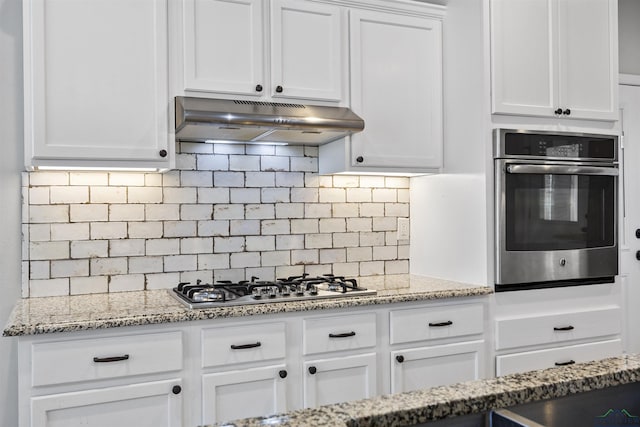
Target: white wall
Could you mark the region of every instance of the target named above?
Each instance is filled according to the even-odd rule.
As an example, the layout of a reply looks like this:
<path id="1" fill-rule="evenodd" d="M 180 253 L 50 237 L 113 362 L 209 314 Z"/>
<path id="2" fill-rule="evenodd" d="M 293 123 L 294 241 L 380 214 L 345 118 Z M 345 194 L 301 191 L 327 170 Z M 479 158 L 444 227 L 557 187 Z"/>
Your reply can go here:
<path id="1" fill-rule="evenodd" d="M 21 272 L 20 261 L 21 257 L 20 202 L 20 172 L 22 168 L 22 107 L 22 27 L 21 0 L 0 0 L 0 68 L 0 146 L 2 150 L 0 157 L 0 200 L 2 204 L 0 211 L 0 293 L 0 325 L 4 326 L 12 308 L 20 294 Z M 17 378 L 17 342 L 15 338 L 0 338 L 0 426 L 18 426 Z"/>
<path id="2" fill-rule="evenodd" d="M 640 1 L 636 0 L 619 0 L 619 29 L 620 63 L 619 65 L 620 73 L 629 74 L 636 74 L 640 75 L 640 50 L 639 46 L 640 38 L 640 25 L 637 24 L 640 22 Z"/>

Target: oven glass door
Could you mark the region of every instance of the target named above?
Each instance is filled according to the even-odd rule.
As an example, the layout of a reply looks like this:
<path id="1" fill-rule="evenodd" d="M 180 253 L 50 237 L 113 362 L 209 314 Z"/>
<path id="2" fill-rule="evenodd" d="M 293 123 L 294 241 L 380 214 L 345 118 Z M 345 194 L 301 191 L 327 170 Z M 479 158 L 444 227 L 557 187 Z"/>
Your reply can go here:
<path id="1" fill-rule="evenodd" d="M 613 246 L 616 242 L 616 182 L 617 168 L 587 168 L 584 173 L 578 173 L 578 169 L 555 169 L 539 165 L 519 165 L 511 167 L 507 166 L 504 189 L 505 249 L 509 251 L 548 251 L 608 247 Z"/>

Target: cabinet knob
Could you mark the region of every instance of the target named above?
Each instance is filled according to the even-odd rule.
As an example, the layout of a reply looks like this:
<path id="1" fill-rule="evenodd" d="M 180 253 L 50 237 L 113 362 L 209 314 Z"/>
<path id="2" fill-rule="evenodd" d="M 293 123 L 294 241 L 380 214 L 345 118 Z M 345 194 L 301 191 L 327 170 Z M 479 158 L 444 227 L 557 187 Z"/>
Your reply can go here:
<path id="1" fill-rule="evenodd" d="M 356 158 L 356 162 L 359 163 L 363 163 L 364 159 L 363 156 L 359 156 L 357 157 Z"/>
<path id="2" fill-rule="evenodd" d="M 636 259 L 639 260 L 640 260 L 640 250 L 636 251 Z"/>
<path id="3" fill-rule="evenodd" d="M 182 386 L 177 385 L 175 386 L 173 386 L 172 391 L 173 394 L 180 394 L 182 390 L 181 387 Z"/>
<path id="4" fill-rule="evenodd" d="M 557 115 L 561 115 L 563 112 L 564 111 L 560 108 L 557 109 L 553 112 Z"/>
<path id="5" fill-rule="evenodd" d="M 255 91 L 258 92 L 262 92 L 263 88 L 263 86 L 259 84 L 257 84 L 255 88 Z"/>
<path id="6" fill-rule="evenodd" d="M 636 238 L 640 239 L 640 228 L 638 229 L 636 229 L 635 234 Z"/>
<path id="7" fill-rule="evenodd" d="M 308 368 L 308 372 L 313 375 L 314 374 L 317 372 L 317 368 L 314 366 L 312 366 Z"/>
<path id="8" fill-rule="evenodd" d="M 396 359 L 398 363 L 403 363 L 404 361 L 404 356 L 400 355 L 396 356 Z"/>
<path id="9" fill-rule="evenodd" d="M 163 149 L 159 151 L 159 153 L 160 157 L 165 158 L 167 155 L 168 154 L 166 150 Z"/>
<path id="10" fill-rule="evenodd" d="M 283 91 L 283 87 L 279 85 L 277 85 L 275 91 L 278 93 L 282 93 Z"/>
<path id="11" fill-rule="evenodd" d="M 286 378 L 288 374 L 286 370 L 280 370 L 279 373 L 280 378 Z"/>
<path id="12" fill-rule="evenodd" d="M 566 109 L 561 113 L 564 115 L 569 115 L 571 114 L 571 110 L 570 109 Z"/>

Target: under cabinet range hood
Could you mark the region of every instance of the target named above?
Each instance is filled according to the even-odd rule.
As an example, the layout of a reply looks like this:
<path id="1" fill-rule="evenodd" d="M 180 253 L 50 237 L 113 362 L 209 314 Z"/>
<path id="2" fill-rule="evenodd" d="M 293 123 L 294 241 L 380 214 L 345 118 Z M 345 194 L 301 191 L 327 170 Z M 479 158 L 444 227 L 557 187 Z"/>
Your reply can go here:
<path id="1" fill-rule="evenodd" d="M 294 145 L 321 145 L 363 130 L 365 121 L 349 109 L 342 107 L 313 106 L 299 104 L 217 99 L 192 97 L 175 97 L 176 137 L 177 141 L 208 142 L 270 143 L 282 143 Z"/>

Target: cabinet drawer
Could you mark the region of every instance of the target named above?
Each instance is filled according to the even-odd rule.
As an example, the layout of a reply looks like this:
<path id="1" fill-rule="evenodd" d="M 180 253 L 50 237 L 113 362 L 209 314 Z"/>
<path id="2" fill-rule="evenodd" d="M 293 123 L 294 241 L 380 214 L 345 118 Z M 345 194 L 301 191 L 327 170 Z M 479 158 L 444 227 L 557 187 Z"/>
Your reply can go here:
<path id="1" fill-rule="evenodd" d="M 496 350 L 532 345 L 552 343 L 560 343 L 574 340 L 620 334 L 621 330 L 621 308 L 616 306 L 612 306 L 603 309 L 551 314 L 547 315 L 502 319 L 496 321 Z"/>
<path id="2" fill-rule="evenodd" d="M 481 334 L 483 330 L 483 306 L 479 304 L 456 305 L 431 307 L 425 307 L 390 311 L 390 343 L 394 344 L 454 337 L 476 334 Z"/>
<path id="3" fill-rule="evenodd" d="M 206 328 L 202 332 L 202 367 L 209 367 L 239 363 L 269 360 L 285 357 L 286 328 L 283 322 L 276 323 L 256 324 L 227 327 Z"/>
<path id="4" fill-rule="evenodd" d="M 183 353 L 182 332 L 170 332 L 132 335 L 94 339 L 85 339 L 54 342 L 36 343 L 32 344 L 32 386 L 40 386 L 92 380 L 182 370 Z"/>
<path id="5" fill-rule="evenodd" d="M 619 356 L 622 352 L 622 345 L 620 339 L 606 341 L 534 351 L 505 355 L 496 357 L 496 375 L 498 376 L 527 371 L 548 368 L 565 364 L 570 364 L 602 359 L 608 357 Z"/>
<path id="6" fill-rule="evenodd" d="M 334 351 L 374 347 L 376 344 L 376 318 L 375 313 L 367 313 L 363 314 L 304 319 L 304 335 L 303 340 L 304 354 L 313 354 Z"/>

